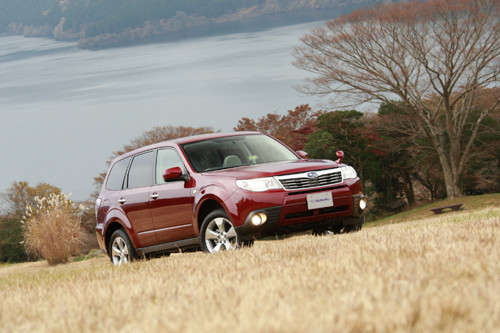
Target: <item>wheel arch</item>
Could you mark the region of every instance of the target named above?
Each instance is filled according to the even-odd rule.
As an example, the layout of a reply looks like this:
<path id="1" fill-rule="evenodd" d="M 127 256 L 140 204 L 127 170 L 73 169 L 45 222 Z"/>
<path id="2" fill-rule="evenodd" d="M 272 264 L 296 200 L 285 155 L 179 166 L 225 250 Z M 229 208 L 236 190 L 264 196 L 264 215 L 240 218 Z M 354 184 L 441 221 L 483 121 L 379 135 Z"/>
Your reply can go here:
<path id="1" fill-rule="evenodd" d="M 211 212 L 218 209 L 223 209 L 228 216 L 231 222 L 235 225 L 240 225 L 241 223 L 238 213 L 238 208 L 233 197 L 234 192 L 220 185 L 215 184 L 211 184 L 208 186 L 203 187 L 195 194 L 194 203 L 195 217 L 194 222 L 198 224 L 194 228 L 199 232 L 201 231 L 201 227 L 206 216 Z"/>
<path id="2" fill-rule="evenodd" d="M 202 224 L 207 215 L 214 211 L 218 209 L 222 209 L 226 211 L 227 214 L 227 211 L 223 204 L 222 204 L 218 201 L 212 198 L 209 199 L 205 200 L 204 200 L 199 207 L 197 217 L 197 229 L 200 233 Z"/>
<path id="3" fill-rule="evenodd" d="M 103 229 L 103 238 L 107 253 L 109 249 L 109 241 L 113 233 L 118 229 L 123 229 L 127 235 L 133 247 L 137 249 L 139 242 L 135 234 L 132 226 L 123 211 L 116 209 L 112 209 L 107 213 L 106 218 Z"/>
<path id="4" fill-rule="evenodd" d="M 128 236 L 128 233 L 125 227 L 117 221 L 115 220 L 110 223 L 109 224 L 106 230 L 105 237 L 105 241 L 106 251 L 109 255 L 109 243 L 112 235 L 116 230 L 123 229 Z"/>

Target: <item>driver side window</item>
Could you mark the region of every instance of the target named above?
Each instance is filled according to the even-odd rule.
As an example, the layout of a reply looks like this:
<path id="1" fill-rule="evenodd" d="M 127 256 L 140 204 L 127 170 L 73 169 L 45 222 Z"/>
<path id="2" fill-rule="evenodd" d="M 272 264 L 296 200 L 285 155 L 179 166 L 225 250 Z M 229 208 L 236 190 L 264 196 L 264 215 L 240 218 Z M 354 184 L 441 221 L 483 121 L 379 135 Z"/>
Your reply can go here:
<path id="1" fill-rule="evenodd" d="M 177 152 L 173 149 L 162 149 L 157 151 L 156 172 L 156 184 L 164 184 L 165 182 L 163 178 L 163 174 L 165 170 L 174 167 L 180 167 L 184 174 L 185 172 L 185 168 L 183 163 Z"/>

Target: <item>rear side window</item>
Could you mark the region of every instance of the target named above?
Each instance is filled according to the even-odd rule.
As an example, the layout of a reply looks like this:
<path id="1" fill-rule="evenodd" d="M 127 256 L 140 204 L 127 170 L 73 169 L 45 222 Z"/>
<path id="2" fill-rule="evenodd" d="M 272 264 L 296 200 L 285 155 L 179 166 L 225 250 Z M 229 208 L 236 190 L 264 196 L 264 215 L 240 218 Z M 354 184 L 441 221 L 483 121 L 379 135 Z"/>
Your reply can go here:
<path id="1" fill-rule="evenodd" d="M 106 184 L 106 188 L 110 190 L 121 190 L 123 185 L 125 175 L 128 165 L 130 161 L 130 157 L 125 159 L 124 159 L 115 163 L 112 168 L 108 177 L 107 183 Z"/>
<path id="2" fill-rule="evenodd" d="M 153 173 L 153 161 L 154 151 L 149 152 L 135 156 L 130 167 L 128 178 L 128 188 L 135 188 L 148 186 L 152 185 Z"/>

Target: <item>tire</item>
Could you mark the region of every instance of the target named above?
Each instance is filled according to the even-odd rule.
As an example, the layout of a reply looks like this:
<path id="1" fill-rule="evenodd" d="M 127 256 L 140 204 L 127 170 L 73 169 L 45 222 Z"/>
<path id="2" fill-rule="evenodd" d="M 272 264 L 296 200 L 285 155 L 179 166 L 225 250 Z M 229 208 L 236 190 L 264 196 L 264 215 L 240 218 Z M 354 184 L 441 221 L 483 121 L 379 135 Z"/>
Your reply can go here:
<path id="1" fill-rule="evenodd" d="M 207 215 L 202 224 L 200 236 L 201 248 L 205 253 L 216 253 L 225 250 L 231 250 L 239 248 L 239 241 L 237 233 L 233 225 L 229 219 L 226 213 L 223 209 L 218 209 Z"/>
<path id="2" fill-rule="evenodd" d="M 355 224 L 353 225 L 345 226 L 344 229 L 344 233 L 351 233 L 356 232 L 360 230 L 361 230 L 361 226 L 359 224 Z"/>
<path id="3" fill-rule="evenodd" d="M 324 236 L 332 234 L 332 231 L 331 231 L 327 229 L 315 229 L 313 230 L 312 231 L 312 235 L 315 236 L 319 237 L 320 236 Z"/>
<path id="4" fill-rule="evenodd" d="M 342 230 L 343 226 L 341 223 L 340 225 L 336 225 L 332 227 L 332 232 L 335 234 L 340 234 Z"/>
<path id="5" fill-rule="evenodd" d="M 252 240 L 248 240 L 246 241 L 240 242 L 240 246 L 247 247 L 253 247 L 254 243 L 254 242 L 253 238 Z"/>
<path id="6" fill-rule="evenodd" d="M 109 245 L 108 253 L 111 261 L 115 266 L 119 266 L 127 263 L 136 259 L 136 255 L 134 247 L 133 247 L 129 238 L 126 233 L 123 229 L 119 229 L 114 231 L 111 237 Z"/>
<path id="7" fill-rule="evenodd" d="M 354 224 L 350 225 L 344 227 L 343 232 L 346 233 L 350 233 L 359 231 L 362 229 L 362 225 L 364 222 L 364 217 L 360 217 L 358 222 Z"/>

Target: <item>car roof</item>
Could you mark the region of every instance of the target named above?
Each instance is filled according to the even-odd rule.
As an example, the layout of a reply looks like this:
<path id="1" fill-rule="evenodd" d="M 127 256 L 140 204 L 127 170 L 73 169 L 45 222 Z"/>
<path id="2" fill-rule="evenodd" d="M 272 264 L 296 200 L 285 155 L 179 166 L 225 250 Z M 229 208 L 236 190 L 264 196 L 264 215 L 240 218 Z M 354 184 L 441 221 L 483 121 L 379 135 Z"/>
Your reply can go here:
<path id="1" fill-rule="evenodd" d="M 241 131 L 237 132 L 215 133 L 197 135 L 174 139 L 160 142 L 142 147 L 136 149 L 121 155 L 112 160 L 112 164 L 120 160 L 139 153 L 159 148 L 180 145 L 200 141 L 226 137 L 248 135 L 266 135 L 262 133 L 255 131 Z"/>
<path id="2" fill-rule="evenodd" d="M 241 132 L 236 132 L 216 133 L 204 134 L 186 137 L 170 140 L 179 144 L 180 145 L 188 143 L 219 138 L 244 135 L 249 135 L 264 134 L 260 132 L 250 131 L 239 131 Z"/>

